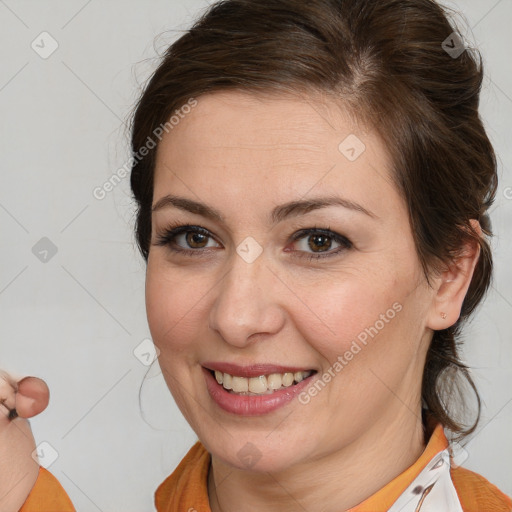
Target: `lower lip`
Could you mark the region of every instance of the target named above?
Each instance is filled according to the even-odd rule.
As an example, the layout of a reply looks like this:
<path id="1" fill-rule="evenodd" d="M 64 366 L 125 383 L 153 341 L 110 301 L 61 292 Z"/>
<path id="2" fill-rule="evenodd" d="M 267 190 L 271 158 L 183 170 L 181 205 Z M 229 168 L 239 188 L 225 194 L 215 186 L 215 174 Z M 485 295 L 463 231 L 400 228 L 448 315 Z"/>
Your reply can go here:
<path id="1" fill-rule="evenodd" d="M 241 395 L 228 392 L 222 385 L 218 384 L 211 372 L 203 367 L 207 388 L 210 396 L 219 407 L 228 412 L 242 416 L 251 416 L 267 414 L 283 406 L 288 403 L 299 393 L 309 385 L 314 374 L 297 384 L 275 391 L 271 394 L 263 395 Z"/>

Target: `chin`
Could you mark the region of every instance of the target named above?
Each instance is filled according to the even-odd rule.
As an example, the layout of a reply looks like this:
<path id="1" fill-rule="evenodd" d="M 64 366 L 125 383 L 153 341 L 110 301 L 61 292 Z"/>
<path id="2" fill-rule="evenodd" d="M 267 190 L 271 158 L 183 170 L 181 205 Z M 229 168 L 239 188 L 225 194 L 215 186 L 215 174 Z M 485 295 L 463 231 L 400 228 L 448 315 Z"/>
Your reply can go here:
<path id="1" fill-rule="evenodd" d="M 199 430 L 198 436 L 202 443 L 213 456 L 221 460 L 226 464 L 237 469 L 261 473 L 276 473 L 286 470 L 302 461 L 311 448 L 304 443 L 302 439 L 297 439 L 297 436 L 289 435 L 283 436 L 282 431 L 274 435 L 268 431 L 234 432 L 231 427 L 221 438 L 211 436 L 211 431 L 205 435 Z M 300 454 L 297 452 L 300 446 Z"/>

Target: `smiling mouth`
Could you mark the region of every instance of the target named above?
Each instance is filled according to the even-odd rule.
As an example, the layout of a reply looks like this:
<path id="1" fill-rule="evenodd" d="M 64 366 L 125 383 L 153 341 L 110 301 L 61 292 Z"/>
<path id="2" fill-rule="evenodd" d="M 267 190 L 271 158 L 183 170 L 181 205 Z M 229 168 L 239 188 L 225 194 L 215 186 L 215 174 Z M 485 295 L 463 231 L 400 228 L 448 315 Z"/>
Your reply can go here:
<path id="1" fill-rule="evenodd" d="M 280 390 L 291 387 L 301 382 L 317 372 L 314 370 L 280 373 L 274 373 L 247 378 L 247 377 L 236 376 L 216 370 L 209 370 L 219 385 L 221 385 L 228 393 L 244 396 L 255 396 L 268 395 Z"/>

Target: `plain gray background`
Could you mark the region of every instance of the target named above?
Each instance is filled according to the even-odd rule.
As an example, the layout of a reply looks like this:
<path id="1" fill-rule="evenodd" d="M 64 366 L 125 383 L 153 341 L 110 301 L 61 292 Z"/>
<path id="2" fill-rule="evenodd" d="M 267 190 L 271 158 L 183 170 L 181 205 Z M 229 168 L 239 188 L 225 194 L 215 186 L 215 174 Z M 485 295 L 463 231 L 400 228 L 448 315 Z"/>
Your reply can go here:
<path id="1" fill-rule="evenodd" d="M 52 390 L 49 409 L 31 421 L 37 443 L 47 443 L 44 457 L 59 456 L 49 467 L 68 492 L 78 511 L 154 511 L 153 496 L 156 487 L 174 468 L 196 439 L 169 394 L 157 365 L 148 368 L 133 353 L 149 335 L 144 306 L 144 262 L 136 251 L 132 234 L 133 210 L 127 177 L 103 200 L 94 199 L 93 191 L 127 161 L 127 133 L 124 125 L 142 84 L 156 64 L 155 55 L 184 31 L 208 4 L 205 0 L 112 1 L 88 0 L 56 1 L 0 0 L 1 45 L 0 50 L 1 167 L 0 210 L 1 259 L 0 264 L 0 367 L 24 375 L 44 377 Z M 500 185 L 491 216 L 496 236 L 493 242 L 496 265 L 495 283 L 466 334 L 465 359 L 472 368 L 484 401 L 483 418 L 477 434 L 466 447 L 468 456 L 463 465 L 484 475 L 508 494 L 512 494 L 512 446 L 510 427 L 512 416 L 512 339 L 509 321 L 512 316 L 512 153 L 507 141 L 512 130 L 511 0 L 463 0 L 447 3 L 463 12 L 469 25 L 461 30 L 483 53 L 486 75 L 480 109 L 499 158 Z M 141 395 L 143 416 L 139 407 L 139 389 L 149 369 Z M 47 57 L 54 44 L 59 47 Z"/>

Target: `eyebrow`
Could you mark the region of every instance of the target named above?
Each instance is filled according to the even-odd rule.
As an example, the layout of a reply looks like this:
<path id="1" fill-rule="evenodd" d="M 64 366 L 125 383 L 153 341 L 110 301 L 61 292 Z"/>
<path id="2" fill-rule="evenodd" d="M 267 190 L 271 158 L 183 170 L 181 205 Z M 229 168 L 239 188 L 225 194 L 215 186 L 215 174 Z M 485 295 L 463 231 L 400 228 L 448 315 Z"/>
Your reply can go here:
<path id="1" fill-rule="evenodd" d="M 337 196 L 328 196 L 326 197 L 319 197 L 306 200 L 298 200 L 289 202 L 276 206 L 271 212 L 269 218 L 270 224 L 276 224 L 288 218 L 305 214 L 311 211 L 331 206 L 340 206 L 366 215 L 375 219 L 379 218 L 374 213 L 356 202 Z M 186 198 L 173 195 L 166 195 L 157 201 L 152 208 L 152 213 L 166 208 L 173 207 L 214 220 L 225 223 L 225 219 L 219 211 L 205 204 Z"/>

